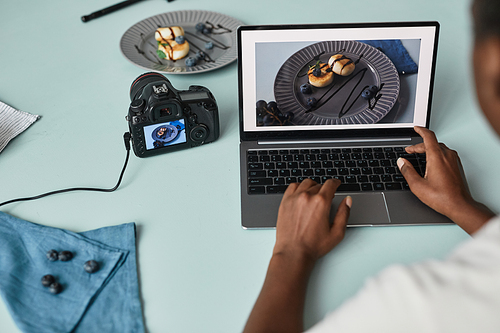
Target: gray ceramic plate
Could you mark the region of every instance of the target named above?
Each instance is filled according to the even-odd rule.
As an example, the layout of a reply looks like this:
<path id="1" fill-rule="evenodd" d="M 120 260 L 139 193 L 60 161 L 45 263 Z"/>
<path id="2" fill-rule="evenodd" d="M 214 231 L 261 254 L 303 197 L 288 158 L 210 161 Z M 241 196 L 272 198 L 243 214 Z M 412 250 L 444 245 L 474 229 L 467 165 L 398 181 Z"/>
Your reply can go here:
<path id="1" fill-rule="evenodd" d="M 278 72 L 274 85 L 274 92 L 276 101 L 280 110 L 284 113 L 289 111 L 294 113 L 293 123 L 297 125 L 325 125 L 368 124 L 379 122 L 391 110 L 398 97 L 400 89 L 400 81 L 396 68 L 392 62 L 385 54 L 373 47 L 364 43 L 356 41 L 325 41 L 310 45 L 298 51 L 286 60 Z M 319 88 L 313 87 L 312 93 L 306 95 L 301 93 L 300 86 L 308 82 L 307 71 L 310 65 L 314 65 L 318 59 L 327 64 L 329 57 L 337 53 L 342 53 L 357 63 L 354 71 L 351 75 L 346 77 L 335 75 L 333 83 L 327 87 Z M 371 100 L 370 104 L 360 96 L 363 88 L 370 85 L 381 87 L 378 100 Z M 307 104 L 307 98 L 314 97 L 319 101 L 318 106 L 312 110 Z"/>
<path id="2" fill-rule="evenodd" d="M 137 23 L 127 30 L 122 37 L 120 43 L 120 48 L 124 56 L 137 66 L 158 72 L 176 74 L 184 74 L 206 72 L 222 67 L 237 59 L 236 28 L 244 23 L 226 15 L 214 12 L 198 10 L 188 10 L 170 12 L 151 17 Z M 157 43 L 153 35 L 158 27 L 181 26 L 185 31 L 185 36 L 190 45 L 190 50 L 188 56 L 182 59 L 175 61 L 161 59 L 156 55 Z M 205 52 L 208 56 L 207 60 L 198 61 L 196 65 L 191 67 L 185 65 L 185 59 L 190 56 L 194 57 L 198 50 Z M 196 30 L 195 25 L 200 22 L 215 28 L 211 33 L 204 34 Z M 205 44 L 210 41 L 215 46 L 210 50 L 205 48 Z"/>

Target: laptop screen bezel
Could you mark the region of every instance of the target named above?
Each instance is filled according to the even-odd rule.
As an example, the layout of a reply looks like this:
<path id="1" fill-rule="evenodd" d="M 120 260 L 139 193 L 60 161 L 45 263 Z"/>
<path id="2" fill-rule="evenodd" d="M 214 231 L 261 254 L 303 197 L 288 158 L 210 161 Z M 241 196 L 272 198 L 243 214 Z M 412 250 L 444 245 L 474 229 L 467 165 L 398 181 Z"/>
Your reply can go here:
<path id="1" fill-rule="evenodd" d="M 430 120 L 430 115 L 434 85 L 436 61 L 437 61 L 437 50 L 440 24 L 436 21 L 423 21 L 421 22 L 392 22 L 370 23 L 352 23 L 330 24 L 299 24 L 277 25 L 246 25 L 238 27 L 237 31 L 238 49 L 238 88 L 239 110 L 240 140 L 245 141 L 264 139 L 268 140 L 293 138 L 298 140 L 317 139 L 340 139 L 338 138 L 389 137 L 414 136 L 416 135 L 413 129 L 408 127 L 396 128 L 359 129 L 319 130 L 309 131 L 311 130 L 263 131 L 244 131 L 243 98 L 243 80 L 244 74 L 242 60 L 242 49 L 241 36 L 243 31 L 268 30 L 318 29 L 380 28 L 419 27 L 435 27 L 435 32 L 430 77 L 425 127 L 429 128 Z"/>

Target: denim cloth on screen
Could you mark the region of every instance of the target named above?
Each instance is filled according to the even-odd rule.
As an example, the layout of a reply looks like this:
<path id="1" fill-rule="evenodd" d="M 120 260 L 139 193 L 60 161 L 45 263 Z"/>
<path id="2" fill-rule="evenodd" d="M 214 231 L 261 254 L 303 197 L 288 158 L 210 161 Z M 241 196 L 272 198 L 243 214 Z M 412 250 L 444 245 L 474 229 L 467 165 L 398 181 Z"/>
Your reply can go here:
<path id="1" fill-rule="evenodd" d="M 18 327 L 24 332 L 87 332 L 122 332 L 144 332 L 144 327 L 138 285 L 135 244 L 135 223 L 130 223 L 78 233 L 31 223 L 0 212 L 0 293 Z M 41 277 L 47 274 L 53 275 L 63 288 L 61 293 L 54 295 L 41 282 Z M 46 254 L 51 249 L 58 251 L 71 251 L 74 256 L 70 261 L 48 261 Z M 101 268 L 92 274 L 86 272 L 83 267 L 87 260 L 96 260 Z"/>
<path id="2" fill-rule="evenodd" d="M 384 53 L 394 64 L 397 70 L 401 74 L 414 74 L 418 72 L 418 67 L 417 65 L 410 56 L 408 52 L 400 40 L 366 40 L 361 41 L 378 49 Z"/>

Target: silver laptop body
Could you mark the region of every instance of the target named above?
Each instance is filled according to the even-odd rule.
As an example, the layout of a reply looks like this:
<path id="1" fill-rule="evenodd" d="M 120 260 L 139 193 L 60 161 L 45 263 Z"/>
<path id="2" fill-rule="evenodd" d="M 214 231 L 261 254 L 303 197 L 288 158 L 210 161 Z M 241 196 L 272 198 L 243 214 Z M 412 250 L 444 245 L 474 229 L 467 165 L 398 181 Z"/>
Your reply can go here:
<path id="1" fill-rule="evenodd" d="M 395 158 L 387 158 L 384 162 L 393 164 L 374 168 L 363 167 L 367 162 L 357 161 L 362 156 L 400 156 L 403 148 L 423 141 L 413 130 L 414 125 L 429 127 L 429 123 L 439 27 L 438 22 L 404 22 L 394 23 L 295 25 L 242 26 L 238 30 L 238 67 L 240 124 L 241 212 L 243 228 L 275 228 L 278 209 L 285 188 L 292 181 L 311 178 L 321 182 L 330 177 L 338 177 L 345 182 L 363 179 L 359 186 L 345 183 L 332 202 L 332 217 L 339 202 L 347 195 L 353 196 L 353 206 L 348 226 L 383 226 L 452 223 L 449 219 L 435 212 L 420 202 L 409 190 L 394 164 Z M 314 80 L 309 78 L 314 69 L 329 68 L 333 82 L 323 87 L 311 85 Z M 332 56 L 348 65 L 353 64 L 354 70 L 348 74 L 340 72 Z M 391 178 L 391 183 L 383 185 L 372 179 Z M 333 166 L 321 171 L 313 167 L 321 165 Z M 333 165 L 340 163 L 345 167 L 334 170 Z M 372 178 L 373 170 L 384 173 Z M 345 170 L 355 174 L 338 175 Z M 306 169 L 298 170 L 294 168 L 305 165 Z"/>

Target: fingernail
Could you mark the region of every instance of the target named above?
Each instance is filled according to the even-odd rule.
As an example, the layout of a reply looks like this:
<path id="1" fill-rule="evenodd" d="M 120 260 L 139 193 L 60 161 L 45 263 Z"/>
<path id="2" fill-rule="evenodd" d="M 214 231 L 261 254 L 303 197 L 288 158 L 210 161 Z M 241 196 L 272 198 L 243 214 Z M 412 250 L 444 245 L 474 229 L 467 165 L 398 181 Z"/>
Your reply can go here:
<path id="1" fill-rule="evenodd" d="M 404 164 L 404 160 L 400 157 L 399 159 L 398 157 L 397 164 L 398 167 L 401 171 L 401 167 L 402 168 Z"/>
<path id="2" fill-rule="evenodd" d="M 352 198 L 351 196 L 347 196 L 346 199 L 346 204 L 350 209 L 352 206 Z"/>

